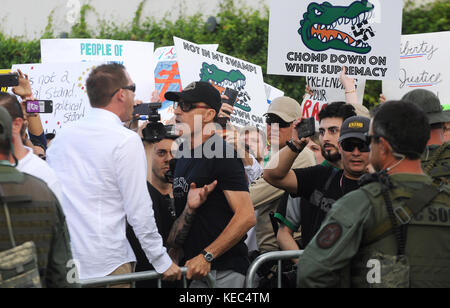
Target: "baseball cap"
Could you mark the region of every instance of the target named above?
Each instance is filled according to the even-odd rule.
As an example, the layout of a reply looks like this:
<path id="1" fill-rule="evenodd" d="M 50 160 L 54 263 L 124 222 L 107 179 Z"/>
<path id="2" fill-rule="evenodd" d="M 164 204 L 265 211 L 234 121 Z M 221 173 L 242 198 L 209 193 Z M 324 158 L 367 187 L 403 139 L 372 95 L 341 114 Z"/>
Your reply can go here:
<path id="1" fill-rule="evenodd" d="M 402 100 L 407 101 L 414 104 L 422 109 L 426 114 L 430 124 L 442 123 L 446 122 L 450 122 L 450 113 L 444 112 L 439 99 L 434 93 L 428 90 L 422 89 L 416 89 L 409 92 L 403 96 Z"/>
<path id="2" fill-rule="evenodd" d="M 4 107 L 0 106 L 0 140 L 4 141 L 8 140 L 12 141 L 12 119 L 9 113 Z"/>
<path id="3" fill-rule="evenodd" d="M 194 103 L 202 102 L 206 104 L 216 111 L 217 115 L 221 108 L 221 96 L 219 92 L 211 83 L 205 82 L 197 81 L 199 82 L 193 82 L 184 88 L 182 92 L 168 92 L 164 95 L 166 99 L 172 101 L 180 101 L 181 99 L 187 102 Z"/>
<path id="4" fill-rule="evenodd" d="M 339 142 L 346 139 L 351 138 L 356 138 L 360 139 L 364 141 L 366 140 L 366 133 L 368 133 L 370 124 L 370 119 L 366 117 L 358 116 L 353 116 L 346 119 L 342 124 L 340 133 Z"/>
<path id="5" fill-rule="evenodd" d="M 267 113 L 263 115 L 265 116 L 269 114 L 274 114 L 280 117 L 284 121 L 288 123 L 292 122 L 301 117 L 301 107 L 299 103 L 295 100 L 289 97 L 283 96 L 284 97 L 279 97 L 273 100 L 269 106 Z"/>

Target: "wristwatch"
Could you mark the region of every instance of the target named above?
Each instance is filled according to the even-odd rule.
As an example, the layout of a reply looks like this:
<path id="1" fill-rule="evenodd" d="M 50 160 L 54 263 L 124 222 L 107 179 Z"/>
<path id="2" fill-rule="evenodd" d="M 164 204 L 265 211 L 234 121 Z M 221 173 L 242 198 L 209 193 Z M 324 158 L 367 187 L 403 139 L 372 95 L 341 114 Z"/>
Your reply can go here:
<path id="1" fill-rule="evenodd" d="M 202 250 L 201 253 L 204 257 L 206 261 L 210 263 L 214 260 L 214 256 L 210 253 L 205 251 L 206 250 Z"/>
<path id="2" fill-rule="evenodd" d="M 294 145 L 292 140 L 290 140 L 286 142 L 286 144 L 293 152 L 298 153 L 302 152 L 303 149 L 299 149 Z"/>

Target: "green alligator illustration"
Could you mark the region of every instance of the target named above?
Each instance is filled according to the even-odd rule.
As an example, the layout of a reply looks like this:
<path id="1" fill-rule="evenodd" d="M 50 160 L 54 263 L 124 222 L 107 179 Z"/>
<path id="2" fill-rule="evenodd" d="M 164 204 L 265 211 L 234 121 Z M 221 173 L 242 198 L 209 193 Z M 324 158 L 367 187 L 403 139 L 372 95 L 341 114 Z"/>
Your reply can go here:
<path id="1" fill-rule="evenodd" d="M 314 2 L 309 5 L 307 11 L 300 22 L 301 27 L 298 31 L 305 45 L 310 49 L 316 51 L 324 51 L 330 49 L 353 52 L 361 54 L 366 54 L 370 52 L 372 48 L 367 42 L 368 37 L 364 34 L 364 41 L 355 38 L 343 31 L 336 28 L 342 29 L 351 28 L 355 36 L 357 32 L 355 27 L 360 27 L 368 21 L 373 15 L 374 5 L 366 0 L 361 1 L 354 1 L 350 6 L 334 6 L 328 2 L 324 2 L 320 4 Z M 370 28 L 370 34 L 375 35 Z"/>
<path id="2" fill-rule="evenodd" d="M 234 106 L 243 110 L 247 112 L 251 112 L 251 107 L 247 103 L 250 99 L 249 95 L 244 89 L 246 82 L 246 77 L 238 70 L 232 70 L 229 72 L 220 69 L 215 65 L 204 62 L 202 65 L 202 68 L 200 72 L 200 81 L 209 82 L 216 86 L 223 88 L 231 88 L 235 90 L 239 91 L 238 98 Z"/>

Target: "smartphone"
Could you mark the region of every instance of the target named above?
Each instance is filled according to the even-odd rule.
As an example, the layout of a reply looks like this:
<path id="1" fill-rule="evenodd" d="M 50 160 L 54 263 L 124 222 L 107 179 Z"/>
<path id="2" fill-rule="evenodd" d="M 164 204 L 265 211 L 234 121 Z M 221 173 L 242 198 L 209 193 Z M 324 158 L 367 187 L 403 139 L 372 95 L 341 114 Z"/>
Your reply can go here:
<path id="1" fill-rule="evenodd" d="M 150 107 L 151 103 L 142 103 L 142 104 L 135 106 L 133 111 L 133 115 L 137 114 L 142 115 L 148 115 L 150 112 Z"/>
<path id="2" fill-rule="evenodd" d="M 299 139 L 313 136 L 315 132 L 315 121 L 314 117 L 310 117 L 312 118 L 301 119 L 303 120 L 297 125 L 297 131 Z"/>
<path id="3" fill-rule="evenodd" d="M 232 106 L 234 106 L 235 103 L 238 95 L 239 93 L 239 91 L 230 88 L 226 88 L 224 94 L 224 95 L 228 97 L 228 100 L 224 99 L 222 99 L 222 103 L 226 103 Z M 229 115 L 231 114 L 229 112 L 224 110 L 223 112 L 224 112 Z"/>
<path id="4" fill-rule="evenodd" d="M 29 113 L 53 113 L 53 101 L 49 100 L 27 100 L 26 103 L 26 112 Z"/>
<path id="5" fill-rule="evenodd" d="M 19 84 L 19 78 L 18 74 L 0 74 L 0 87 L 11 87 L 18 86 Z"/>

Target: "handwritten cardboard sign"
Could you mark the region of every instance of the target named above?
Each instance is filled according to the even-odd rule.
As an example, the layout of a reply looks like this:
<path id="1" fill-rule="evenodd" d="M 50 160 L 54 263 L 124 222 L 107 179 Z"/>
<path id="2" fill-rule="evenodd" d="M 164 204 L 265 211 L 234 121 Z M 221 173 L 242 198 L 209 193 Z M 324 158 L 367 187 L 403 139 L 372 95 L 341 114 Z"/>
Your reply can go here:
<path id="1" fill-rule="evenodd" d="M 400 48 L 400 57 L 401 65 L 398 78 L 394 81 L 383 81 L 383 92 L 388 100 L 396 100 L 400 99 L 407 93 L 415 89 L 424 89 L 434 92 L 441 100 L 441 104 L 445 104 L 450 94 L 450 75 L 449 71 L 450 63 L 450 47 L 448 43 L 450 40 L 450 32 L 433 33 L 406 35 L 402 36 Z"/>
<path id="2" fill-rule="evenodd" d="M 45 133 L 54 133 L 71 123 L 79 120 L 87 115 L 91 108 L 87 94 L 86 85 L 86 80 L 91 70 L 101 63 L 83 62 L 85 63 L 65 63 L 43 64 L 21 64 L 12 66 L 12 71 L 19 69 L 25 74 L 28 74 L 32 88 L 34 97 L 39 100 L 53 100 L 53 113 L 49 114 L 40 114 Z"/>

